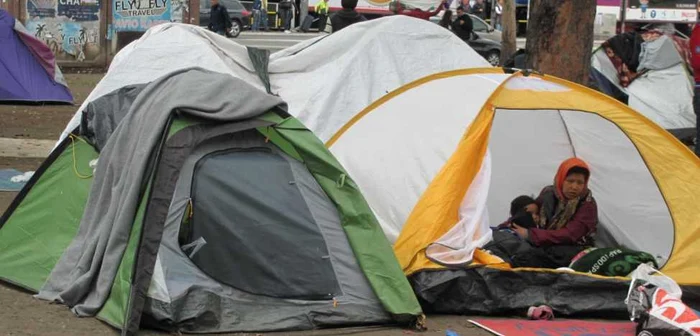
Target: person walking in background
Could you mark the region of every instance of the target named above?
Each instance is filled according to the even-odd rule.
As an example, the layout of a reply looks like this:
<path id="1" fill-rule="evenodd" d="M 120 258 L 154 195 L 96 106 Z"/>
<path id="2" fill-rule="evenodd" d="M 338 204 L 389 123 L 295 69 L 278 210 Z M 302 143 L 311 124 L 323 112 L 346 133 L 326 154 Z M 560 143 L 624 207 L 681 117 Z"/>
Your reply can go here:
<path id="1" fill-rule="evenodd" d="M 227 32 L 232 26 L 231 20 L 226 7 L 218 2 L 220 0 L 211 0 L 210 22 L 208 28 L 213 31 L 220 35 L 225 36 Z"/>
<path id="2" fill-rule="evenodd" d="M 262 25 L 262 29 L 265 31 L 269 31 L 268 8 L 268 0 L 261 0 L 261 18 L 260 22 Z"/>
<path id="3" fill-rule="evenodd" d="M 251 29 L 254 33 L 260 30 L 261 16 L 262 4 L 262 0 L 254 0 L 253 3 L 252 9 L 253 15 L 253 23 Z"/>
<path id="4" fill-rule="evenodd" d="M 447 9 L 443 15 L 439 23 L 440 26 L 449 30 L 451 29 L 452 19 L 452 11 L 449 9 Z"/>
<path id="5" fill-rule="evenodd" d="M 471 7 L 470 0 L 460 0 L 460 4 L 458 4 L 458 6 L 459 8 L 461 3 L 461 6 L 466 13 L 471 13 Z"/>
<path id="6" fill-rule="evenodd" d="M 471 11 L 472 14 L 482 19 L 485 19 L 485 15 L 484 0 L 476 0 L 476 3 L 472 6 Z"/>
<path id="7" fill-rule="evenodd" d="M 691 52 L 691 64 L 693 69 L 695 81 L 695 86 L 693 102 L 694 110 L 696 117 L 696 125 L 695 154 L 700 158 L 700 24 L 696 23 L 691 35 L 690 42 L 689 41 Z"/>
<path id="8" fill-rule="evenodd" d="M 318 25 L 319 29 L 319 32 L 324 32 L 326 27 L 328 16 L 329 7 L 328 2 L 330 0 L 322 0 L 316 5 L 315 10 L 316 14 L 317 13 L 319 21 Z"/>
<path id="9" fill-rule="evenodd" d="M 501 30 L 502 26 L 502 20 L 503 4 L 503 0 L 498 0 L 495 2 L 494 9 L 494 16 L 493 14 L 494 25 L 493 25 L 496 30 Z"/>
<path id="10" fill-rule="evenodd" d="M 292 9 L 296 7 L 296 3 L 292 0 L 281 0 L 279 3 L 279 11 L 280 17 L 282 21 L 282 26 L 285 32 L 286 33 L 290 33 L 291 28 L 292 24 Z"/>
<path id="11" fill-rule="evenodd" d="M 359 0 L 342 0 L 341 4 L 343 8 L 337 12 L 330 18 L 333 31 L 335 33 L 355 23 L 362 22 L 367 20 L 364 16 L 358 13 L 355 9 Z"/>
<path id="12" fill-rule="evenodd" d="M 460 38 L 465 41 L 470 41 L 473 28 L 473 23 L 471 17 L 467 14 L 462 6 L 457 7 L 457 17 L 453 23 L 452 21 L 452 31 Z"/>

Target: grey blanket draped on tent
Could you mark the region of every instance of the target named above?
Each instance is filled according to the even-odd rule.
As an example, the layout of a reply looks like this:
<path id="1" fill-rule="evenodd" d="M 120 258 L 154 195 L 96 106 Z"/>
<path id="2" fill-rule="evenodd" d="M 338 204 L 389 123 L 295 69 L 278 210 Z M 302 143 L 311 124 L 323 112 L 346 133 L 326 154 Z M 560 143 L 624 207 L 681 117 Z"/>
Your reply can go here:
<path id="1" fill-rule="evenodd" d="M 182 114 L 218 122 L 228 122 L 250 118 L 284 103 L 280 98 L 267 94 L 232 76 L 208 71 L 198 68 L 180 70 L 155 80 L 142 89 L 131 106 L 128 113 L 120 122 L 102 150 L 85 210 L 77 235 L 65 251 L 37 296 L 41 299 L 66 303 L 78 316 L 93 316 L 97 314 L 108 297 L 113 282 L 128 242 L 142 187 L 148 177 L 146 173 L 149 160 L 161 137 L 170 115 L 176 111 Z M 229 99 L 220 99 L 224 93 Z"/>

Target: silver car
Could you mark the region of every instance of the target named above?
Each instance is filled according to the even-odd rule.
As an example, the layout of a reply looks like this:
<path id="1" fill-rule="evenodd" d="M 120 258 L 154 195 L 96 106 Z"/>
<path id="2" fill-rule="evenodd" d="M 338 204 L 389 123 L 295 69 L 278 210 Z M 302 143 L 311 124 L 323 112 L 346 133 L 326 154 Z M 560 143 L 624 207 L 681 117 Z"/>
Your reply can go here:
<path id="1" fill-rule="evenodd" d="M 501 43 L 502 39 L 502 32 L 495 29 L 482 19 L 474 15 L 469 14 L 472 20 L 473 24 L 473 30 L 480 38 L 485 39 L 491 40 L 496 42 Z M 430 21 L 434 23 L 439 23 L 441 19 L 444 12 L 439 12 L 441 13 L 430 18 Z"/>

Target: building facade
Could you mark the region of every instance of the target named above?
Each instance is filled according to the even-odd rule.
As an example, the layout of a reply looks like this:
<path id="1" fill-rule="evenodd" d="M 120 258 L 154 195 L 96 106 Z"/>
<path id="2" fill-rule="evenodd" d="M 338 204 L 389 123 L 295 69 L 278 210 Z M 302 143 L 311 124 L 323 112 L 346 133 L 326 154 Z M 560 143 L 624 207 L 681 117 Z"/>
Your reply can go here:
<path id="1" fill-rule="evenodd" d="M 116 52 L 122 47 L 137 38 L 150 27 L 167 22 L 181 22 L 197 24 L 199 13 L 199 0 L 0 0 L 0 7 L 8 11 L 23 23 L 29 32 L 45 42 L 54 53 L 60 65 L 66 67 L 102 67 L 107 66 Z"/>

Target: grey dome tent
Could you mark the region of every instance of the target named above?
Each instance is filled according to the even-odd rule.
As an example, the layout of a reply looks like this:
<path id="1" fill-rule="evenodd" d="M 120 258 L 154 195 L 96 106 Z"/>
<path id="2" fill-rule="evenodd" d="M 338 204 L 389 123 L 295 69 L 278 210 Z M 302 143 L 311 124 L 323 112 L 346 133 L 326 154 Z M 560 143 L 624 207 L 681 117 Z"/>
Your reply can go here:
<path id="1" fill-rule="evenodd" d="M 149 83 L 126 86 L 91 102 L 83 114 L 81 126 L 57 146 L 0 219 L 0 279 L 38 293 L 38 298 L 65 303 L 78 316 L 95 316 L 129 335 L 143 325 L 184 332 L 205 332 L 298 330 L 345 325 L 415 322 L 422 311 L 374 215 L 351 178 L 311 132 L 284 111 L 284 101 L 231 76 L 193 68 L 173 72 Z"/>

